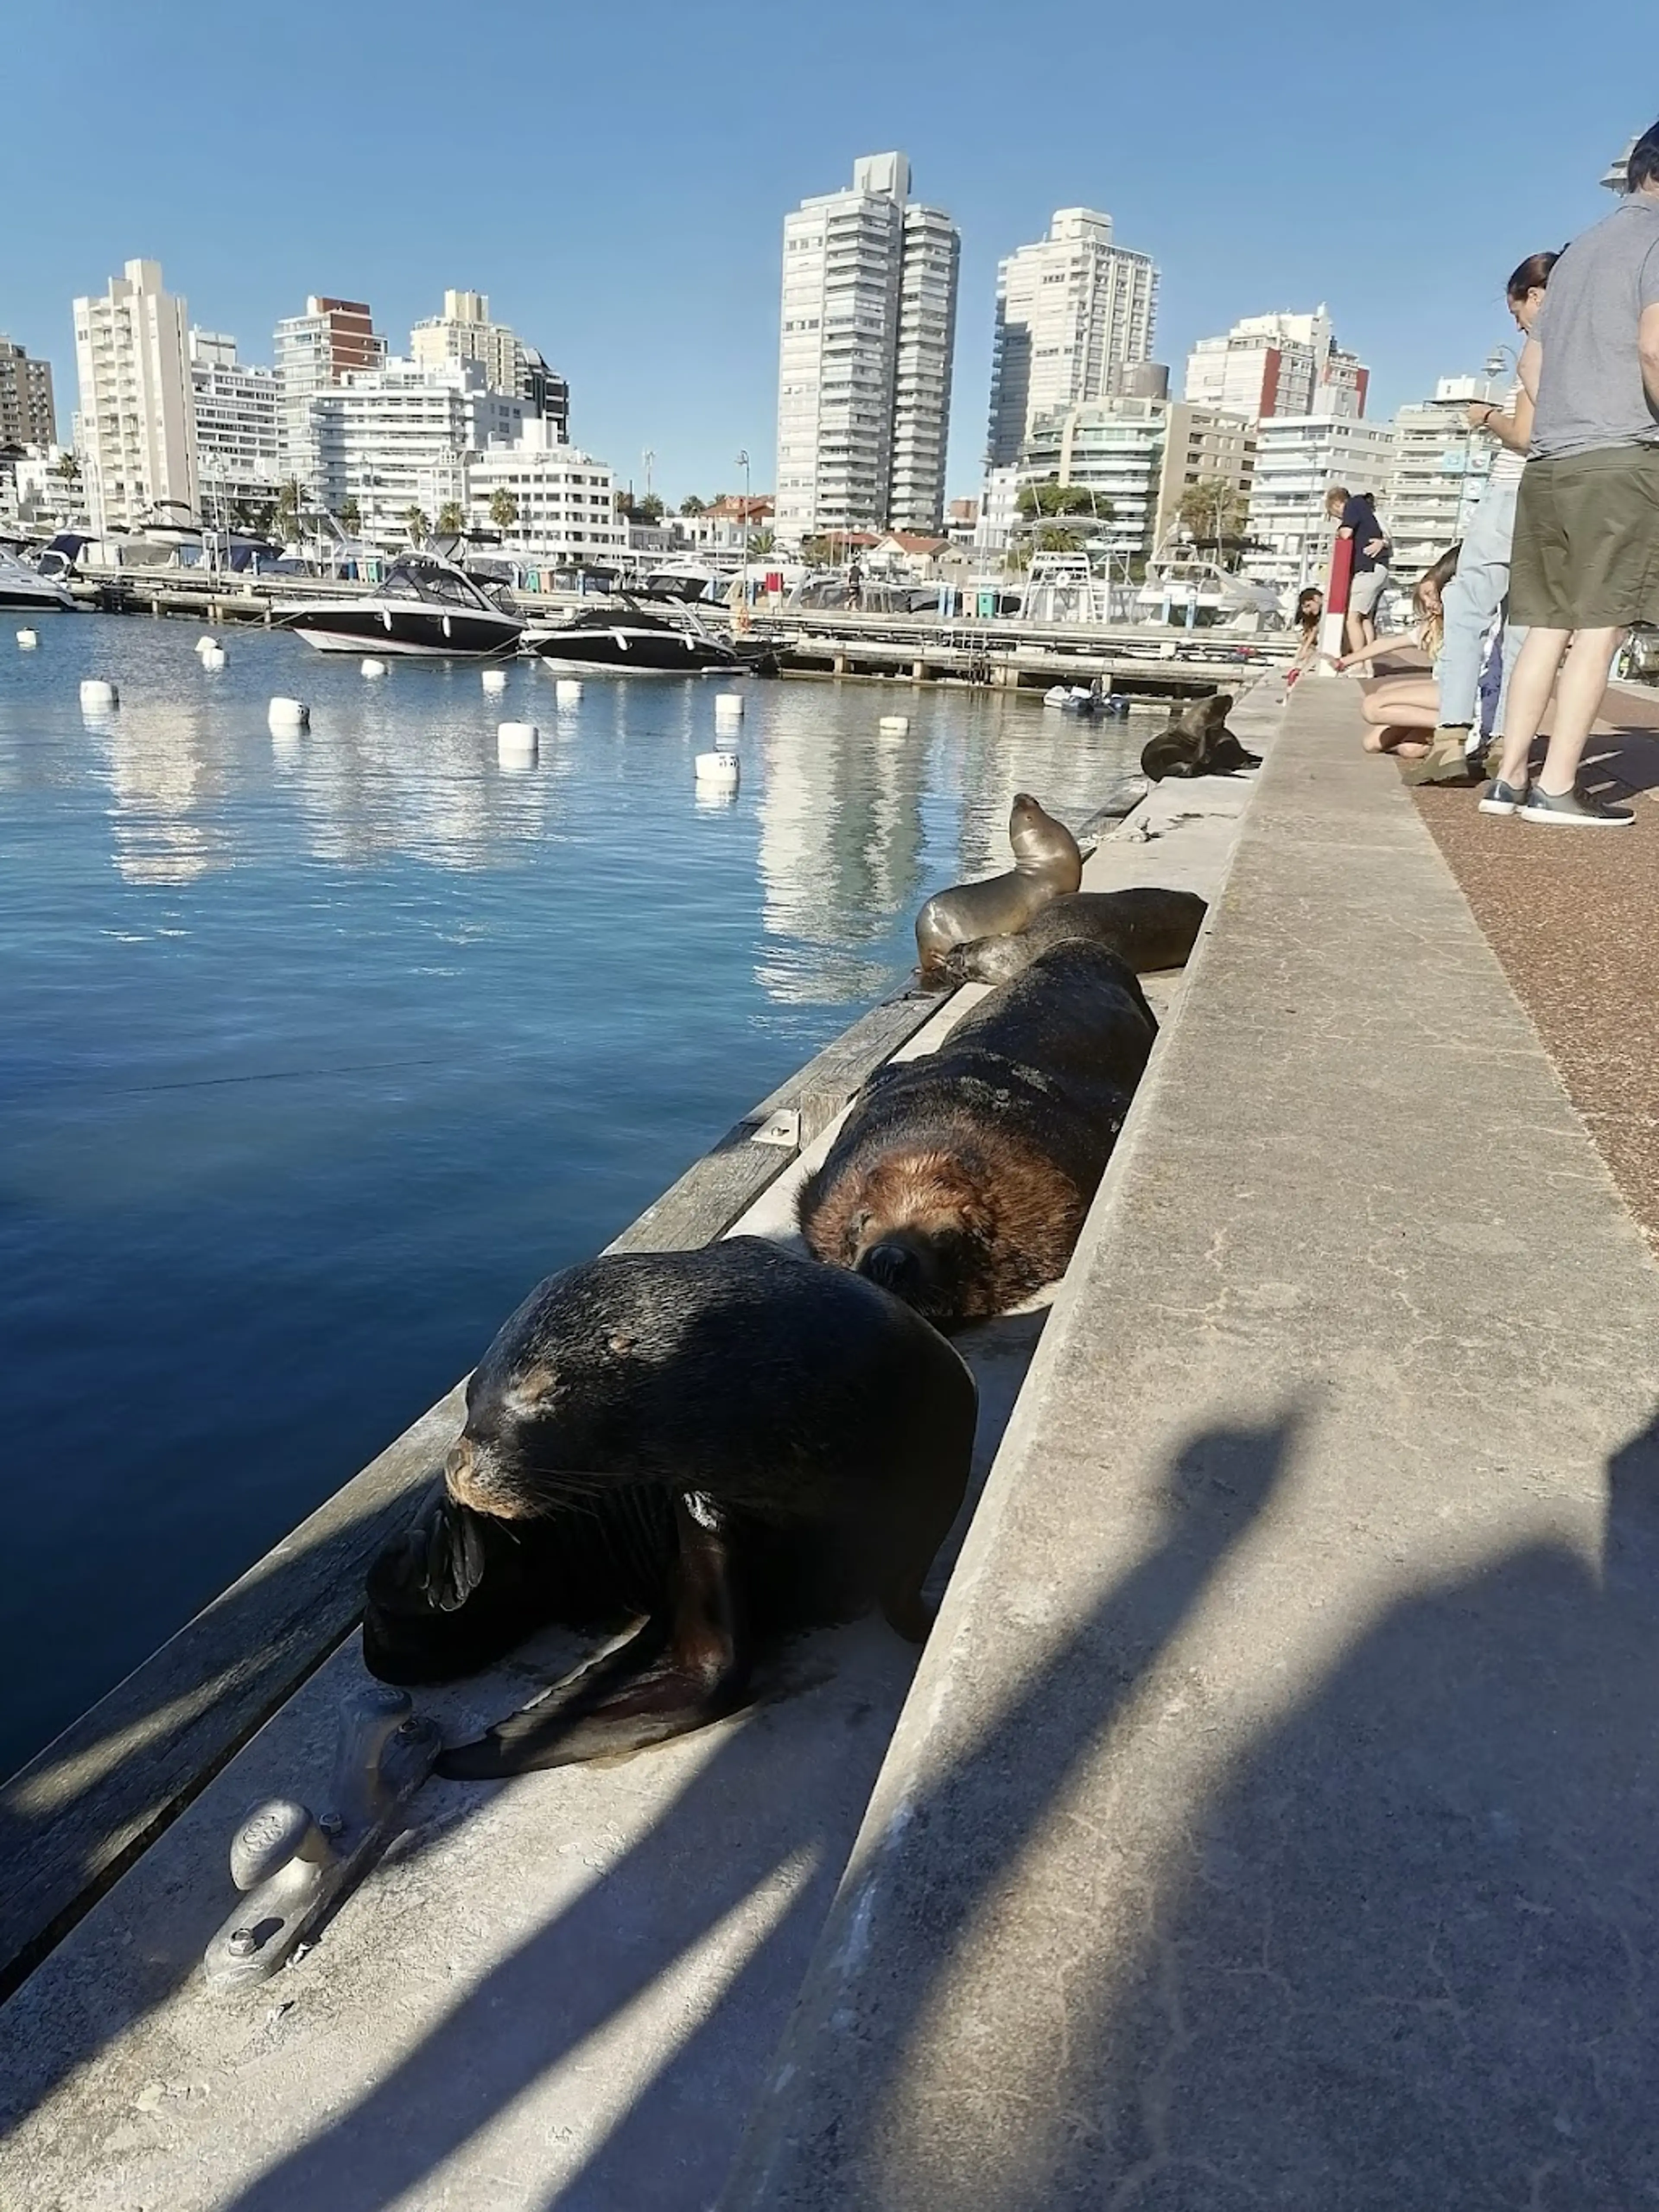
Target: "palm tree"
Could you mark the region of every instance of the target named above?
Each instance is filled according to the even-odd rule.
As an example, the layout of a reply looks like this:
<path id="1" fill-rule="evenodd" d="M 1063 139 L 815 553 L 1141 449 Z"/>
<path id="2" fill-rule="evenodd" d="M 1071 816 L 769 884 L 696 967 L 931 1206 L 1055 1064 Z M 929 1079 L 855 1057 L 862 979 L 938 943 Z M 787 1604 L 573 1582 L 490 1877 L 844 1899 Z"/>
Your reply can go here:
<path id="1" fill-rule="evenodd" d="M 445 502 L 439 510 L 436 526 L 438 534 L 444 536 L 458 536 L 464 532 L 465 526 L 465 510 L 459 501 L 452 499 Z"/>
<path id="2" fill-rule="evenodd" d="M 356 535 L 360 532 L 362 526 L 361 510 L 357 499 L 353 495 L 348 497 L 343 504 L 340 514 L 341 526 L 350 534 Z"/>
<path id="3" fill-rule="evenodd" d="M 769 529 L 763 529 L 755 533 L 750 541 L 748 550 L 751 558 L 764 559 L 772 555 L 776 548 L 775 534 Z"/>
<path id="4" fill-rule="evenodd" d="M 280 486 L 275 512 L 275 524 L 277 534 L 284 544 L 298 538 L 301 526 L 300 492 L 297 478 L 291 477 Z"/>
<path id="5" fill-rule="evenodd" d="M 489 519 L 495 527 L 506 534 L 514 529 L 519 519 L 520 503 L 517 495 L 506 486 L 499 487 L 492 493 L 489 504 Z"/>
<path id="6" fill-rule="evenodd" d="M 428 519 L 418 505 L 411 503 L 403 513 L 402 516 L 410 543 L 417 546 L 423 543 L 430 529 Z"/>
<path id="7" fill-rule="evenodd" d="M 67 484 L 77 483 L 82 473 L 80 461 L 74 451 L 66 449 L 61 455 L 54 472 Z"/>
<path id="8" fill-rule="evenodd" d="M 692 517 L 705 513 L 707 503 L 699 496 L 692 493 L 681 501 L 678 511 L 681 517 Z"/>

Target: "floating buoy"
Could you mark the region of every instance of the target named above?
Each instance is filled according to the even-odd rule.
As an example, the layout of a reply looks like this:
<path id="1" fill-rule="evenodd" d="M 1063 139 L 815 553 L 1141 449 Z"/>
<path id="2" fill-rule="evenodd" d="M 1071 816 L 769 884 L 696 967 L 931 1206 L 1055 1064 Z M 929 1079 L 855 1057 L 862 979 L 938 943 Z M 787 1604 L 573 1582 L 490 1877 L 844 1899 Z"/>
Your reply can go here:
<path id="1" fill-rule="evenodd" d="M 695 763 L 696 776 L 697 782 L 713 787 L 730 789 L 737 787 L 740 776 L 740 756 L 733 750 L 724 749 L 696 756 Z"/>
<path id="2" fill-rule="evenodd" d="M 539 733 L 538 726 L 531 722 L 505 721 L 499 724 L 497 730 L 498 760 L 502 766 L 523 766 L 533 763 L 538 756 Z"/>
<path id="3" fill-rule="evenodd" d="M 21 649 L 33 649 L 38 646 L 38 633 L 31 628 L 23 628 L 16 631 L 16 642 Z"/>
<path id="4" fill-rule="evenodd" d="M 499 668 L 485 668 L 481 672 L 481 683 L 485 693 L 498 694 L 505 690 L 507 679 L 506 671 Z"/>
<path id="5" fill-rule="evenodd" d="M 294 730 L 307 728 L 309 724 L 309 707 L 304 702 L 289 697 L 277 696 L 269 701 L 268 720 L 271 729 Z"/>
<path id="6" fill-rule="evenodd" d="M 366 678 L 378 678 L 386 676 L 388 672 L 388 664 L 383 659 L 373 657 L 367 657 L 361 662 L 361 674 Z"/>
<path id="7" fill-rule="evenodd" d="M 716 720 L 740 720 L 744 713 L 745 702 L 741 694 L 721 693 L 715 696 L 714 705 Z"/>
<path id="8" fill-rule="evenodd" d="M 555 691 L 556 702 L 561 705 L 574 705 L 582 697 L 583 685 L 580 680 L 572 678 L 560 678 L 556 682 Z"/>
<path id="9" fill-rule="evenodd" d="M 82 681 L 79 687 L 80 703 L 83 708 L 99 711 L 117 707 L 118 703 L 118 692 L 114 682 L 100 678 L 88 678 Z"/>
<path id="10" fill-rule="evenodd" d="M 198 657 L 204 670 L 219 670 L 225 665 L 227 656 L 222 648 L 216 647 L 201 651 Z"/>
<path id="11" fill-rule="evenodd" d="M 219 640 L 210 634 L 204 634 L 196 641 L 193 648 L 198 654 L 204 654 L 210 651 L 218 650 Z"/>
<path id="12" fill-rule="evenodd" d="M 910 726 L 908 716 L 889 714 L 878 718 L 878 730 L 882 734 L 907 734 Z"/>

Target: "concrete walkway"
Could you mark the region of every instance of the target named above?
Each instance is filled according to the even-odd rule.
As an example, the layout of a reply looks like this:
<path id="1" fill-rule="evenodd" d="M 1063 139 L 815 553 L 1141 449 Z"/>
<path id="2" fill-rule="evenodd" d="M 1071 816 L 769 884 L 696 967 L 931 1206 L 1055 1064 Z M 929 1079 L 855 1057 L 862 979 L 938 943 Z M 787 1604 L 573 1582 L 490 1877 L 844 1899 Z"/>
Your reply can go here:
<path id="1" fill-rule="evenodd" d="M 1244 825 L 1222 914 L 1137 1105 L 1016 1409 L 724 2206 L 727 2212 L 1629 2212 L 1659 2202 L 1659 1470 L 1653 1425 L 1659 1274 L 1448 869 L 1389 765 L 1361 754 L 1347 687 L 1304 683 Z"/>

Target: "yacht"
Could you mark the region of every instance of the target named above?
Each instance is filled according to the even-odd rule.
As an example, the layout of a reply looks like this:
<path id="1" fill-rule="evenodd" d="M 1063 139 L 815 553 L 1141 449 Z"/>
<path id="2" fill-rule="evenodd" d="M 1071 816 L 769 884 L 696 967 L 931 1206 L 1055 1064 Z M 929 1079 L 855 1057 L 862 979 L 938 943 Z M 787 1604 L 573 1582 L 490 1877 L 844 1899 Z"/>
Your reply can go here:
<path id="1" fill-rule="evenodd" d="M 1207 624 L 1224 624 L 1236 629 L 1279 625 L 1279 590 L 1224 569 L 1218 562 L 1188 548 L 1170 548 L 1154 556 L 1148 564 L 1146 580 L 1136 596 L 1135 616 L 1141 622 L 1168 621 L 1171 614 L 1193 607 L 1196 618 Z"/>
<path id="2" fill-rule="evenodd" d="M 620 593 L 608 605 L 580 609 L 567 623 L 532 629 L 524 638 L 525 649 L 538 655 L 556 669 L 640 674 L 694 674 L 735 669 L 741 660 L 734 647 L 712 633 L 687 603 L 678 603 L 672 614 L 643 607 L 632 594 Z"/>
<path id="3" fill-rule="evenodd" d="M 0 548 L 0 610 L 15 612 L 39 612 L 57 610 L 76 611 L 76 602 L 68 589 L 60 582 L 42 574 L 14 553 Z"/>
<path id="4" fill-rule="evenodd" d="M 320 652 L 411 657 L 483 658 L 515 650 L 525 628 L 522 617 L 507 611 L 457 566 L 438 561 L 408 559 L 396 562 L 373 592 L 356 599 L 319 600 L 294 609 L 283 623 Z"/>

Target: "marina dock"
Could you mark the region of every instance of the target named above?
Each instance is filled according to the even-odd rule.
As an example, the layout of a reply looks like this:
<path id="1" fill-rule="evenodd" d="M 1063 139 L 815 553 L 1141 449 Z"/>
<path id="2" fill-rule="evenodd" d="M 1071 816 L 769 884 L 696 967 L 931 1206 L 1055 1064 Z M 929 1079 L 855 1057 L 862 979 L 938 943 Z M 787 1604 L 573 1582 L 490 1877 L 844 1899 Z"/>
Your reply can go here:
<path id="1" fill-rule="evenodd" d="M 7 1951 L 0 2200 L 94 2212 L 476 2208 L 939 2208 L 1448 2206 L 1631 2207 L 1652 2195 L 1659 1894 L 1648 1836 L 1659 1770 L 1652 1706 L 1659 1553 L 1650 1358 L 1659 1297 L 1653 1257 L 1430 828 L 1389 765 L 1360 753 L 1349 685 L 1267 680 L 1232 719 L 1267 763 L 1257 777 L 1159 787 L 1099 839 L 1087 886 L 1158 882 L 1203 891 L 1212 910 L 1193 964 L 1151 988 L 1164 1030 L 1072 1266 L 1052 1302 L 963 1335 L 983 1401 L 975 1475 L 937 1628 L 920 1662 L 875 1621 L 802 1639 L 743 1715 L 622 1765 L 422 1790 L 414 1823 L 308 1954 L 254 1993 L 212 1996 L 194 1968 L 231 1901 L 225 1846 L 250 1799 L 319 1786 L 340 1698 L 362 1674 L 349 1620 L 362 1561 L 429 1482 L 459 1416 L 455 1393 L 4 1791 Z M 788 1236 L 793 1198 L 862 1077 L 890 1054 L 929 1050 L 979 992 L 890 1000 L 753 1110 L 611 1248 L 661 1249 L 742 1230 Z M 504 1702 L 500 1676 L 425 1698 L 449 1732 L 476 1728 Z M 514 1657 L 517 1695 L 574 1648 L 547 1637 Z"/>

